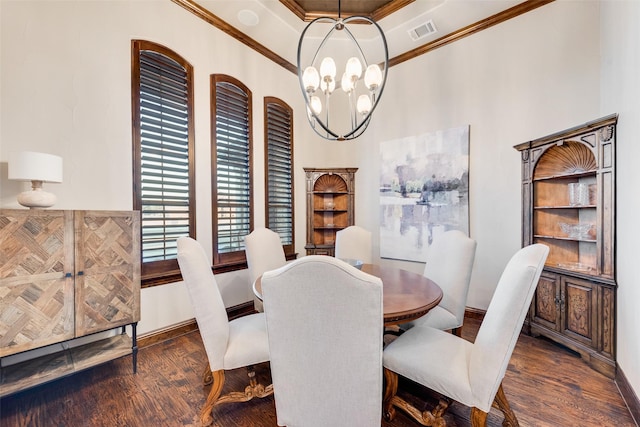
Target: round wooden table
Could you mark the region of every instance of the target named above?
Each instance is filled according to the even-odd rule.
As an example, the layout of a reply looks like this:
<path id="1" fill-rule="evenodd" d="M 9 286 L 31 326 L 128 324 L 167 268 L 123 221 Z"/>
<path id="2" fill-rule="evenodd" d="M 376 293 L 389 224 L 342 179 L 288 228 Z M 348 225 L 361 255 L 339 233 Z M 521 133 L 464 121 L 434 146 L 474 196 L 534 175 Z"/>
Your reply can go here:
<path id="1" fill-rule="evenodd" d="M 384 323 L 386 327 L 412 321 L 424 315 L 439 303 L 443 296 L 442 291 L 436 283 L 420 274 L 396 268 L 370 264 L 364 264 L 361 271 L 380 278 L 383 283 L 383 301 Z M 258 298 L 262 299 L 261 286 L 261 275 L 255 282 L 253 286 L 254 293 Z"/>

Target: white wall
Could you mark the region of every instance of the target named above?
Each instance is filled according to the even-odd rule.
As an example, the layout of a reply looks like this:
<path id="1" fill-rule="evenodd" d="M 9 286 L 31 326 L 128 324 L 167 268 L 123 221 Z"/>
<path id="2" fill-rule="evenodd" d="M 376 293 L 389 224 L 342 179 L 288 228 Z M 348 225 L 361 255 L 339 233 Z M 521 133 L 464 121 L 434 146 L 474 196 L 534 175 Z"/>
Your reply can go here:
<path id="1" fill-rule="evenodd" d="M 632 0 L 620 1 L 602 1 L 601 27 L 602 37 L 601 41 L 602 51 L 601 108 L 603 112 L 614 111 L 619 113 L 617 132 L 617 277 L 618 288 L 617 303 L 617 356 L 618 364 L 633 387 L 637 396 L 640 396 L 640 334 L 637 329 L 640 324 L 640 311 L 637 306 L 640 301 L 640 282 L 638 278 L 637 257 L 638 245 L 640 241 L 640 228 L 638 224 L 638 215 L 640 211 L 638 159 L 640 159 L 640 39 L 640 2 Z"/>

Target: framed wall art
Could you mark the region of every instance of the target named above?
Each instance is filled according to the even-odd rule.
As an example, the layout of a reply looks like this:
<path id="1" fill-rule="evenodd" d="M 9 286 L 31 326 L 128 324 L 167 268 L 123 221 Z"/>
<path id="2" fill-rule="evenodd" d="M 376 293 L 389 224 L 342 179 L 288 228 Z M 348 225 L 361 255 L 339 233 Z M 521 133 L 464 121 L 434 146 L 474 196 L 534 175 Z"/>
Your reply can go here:
<path id="1" fill-rule="evenodd" d="M 426 252 L 434 237 L 447 230 L 457 229 L 469 234 L 469 125 L 383 142 L 380 146 L 381 171 L 380 182 L 380 257 L 385 258 L 422 262 L 426 261 Z"/>

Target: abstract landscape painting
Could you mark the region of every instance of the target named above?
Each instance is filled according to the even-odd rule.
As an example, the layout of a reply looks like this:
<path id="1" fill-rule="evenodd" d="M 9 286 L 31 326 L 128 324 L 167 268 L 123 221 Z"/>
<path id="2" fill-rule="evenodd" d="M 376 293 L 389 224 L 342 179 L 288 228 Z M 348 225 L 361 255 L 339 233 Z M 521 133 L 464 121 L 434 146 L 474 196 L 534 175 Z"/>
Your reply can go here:
<path id="1" fill-rule="evenodd" d="M 383 142 L 380 147 L 381 168 L 380 185 L 380 253 L 382 258 L 386 258 L 422 262 L 426 260 L 427 249 L 437 234 L 453 229 L 457 229 L 469 234 L 469 125 Z"/>

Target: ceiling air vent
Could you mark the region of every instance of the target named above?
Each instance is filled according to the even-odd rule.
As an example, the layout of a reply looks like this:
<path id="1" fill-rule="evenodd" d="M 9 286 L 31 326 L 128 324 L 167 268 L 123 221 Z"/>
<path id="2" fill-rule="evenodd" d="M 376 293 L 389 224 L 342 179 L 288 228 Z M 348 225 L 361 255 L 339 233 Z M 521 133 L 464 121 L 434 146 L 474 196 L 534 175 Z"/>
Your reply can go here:
<path id="1" fill-rule="evenodd" d="M 409 34 L 413 41 L 416 41 L 420 39 L 433 34 L 437 32 L 436 27 L 432 20 L 430 20 L 408 31 Z"/>

